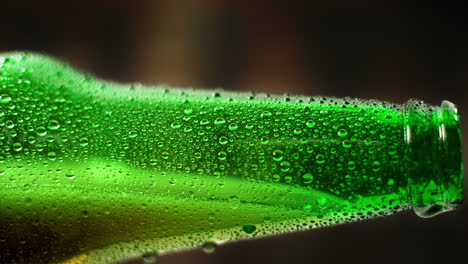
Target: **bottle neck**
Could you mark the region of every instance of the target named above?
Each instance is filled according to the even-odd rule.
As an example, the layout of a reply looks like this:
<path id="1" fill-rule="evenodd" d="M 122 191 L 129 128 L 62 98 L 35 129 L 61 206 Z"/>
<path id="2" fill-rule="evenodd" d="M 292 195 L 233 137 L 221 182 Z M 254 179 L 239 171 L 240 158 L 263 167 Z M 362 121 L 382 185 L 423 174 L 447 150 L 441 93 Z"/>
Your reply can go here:
<path id="1" fill-rule="evenodd" d="M 406 147 L 406 158 L 410 168 L 408 176 L 408 187 L 412 206 L 417 215 L 424 217 L 430 217 L 446 211 L 452 210 L 463 202 L 464 192 L 463 178 L 464 174 L 461 139 L 460 118 L 455 105 L 448 101 L 443 101 L 440 107 L 431 107 L 419 101 L 410 100 L 406 104 L 406 116 L 404 132 Z"/>

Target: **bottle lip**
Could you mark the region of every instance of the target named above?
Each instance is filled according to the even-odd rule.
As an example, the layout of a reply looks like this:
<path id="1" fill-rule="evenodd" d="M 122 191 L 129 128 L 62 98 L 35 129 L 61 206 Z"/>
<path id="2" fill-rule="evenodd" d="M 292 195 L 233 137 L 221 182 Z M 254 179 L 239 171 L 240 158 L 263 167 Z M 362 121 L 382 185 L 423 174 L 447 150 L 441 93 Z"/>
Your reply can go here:
<path id="1" fill-rule="evenodd" d="M 430 217 L 444 212 L 453 210 L 464 202 L 464 175 L 460 118 L 456 105 L 447 100 L 443 100 L 440 107 L 436 107 L 433 111 L 427 111 L 427 105 L 423 105 L 410 102 L 407 104 L 408 108 L 408 113 L 405 136 L 406 142 L 408 146 L 408 157 L 409 164 L 414 164 L 414 169 L 411 170 L 409 177 L 409 187 L 412 205 L 416 214 L 422 217 Z"/>
<path id="2" fill-rule="evenodd" d="M 447 177 L 447 192 L 446 203 L 448 207 L 455 208 L 463 203 L 464 195 L 464 169 L 463 162 L 462 139 L 462 134 L 459 114 L 456 105 L 445 99 L 441 104 L 441 108 L 440 112 L 441 118 L 441 122 L 439 128 L 439 135 L 442 147 L 443 155 L 443 160 L 445 176 Z"/>

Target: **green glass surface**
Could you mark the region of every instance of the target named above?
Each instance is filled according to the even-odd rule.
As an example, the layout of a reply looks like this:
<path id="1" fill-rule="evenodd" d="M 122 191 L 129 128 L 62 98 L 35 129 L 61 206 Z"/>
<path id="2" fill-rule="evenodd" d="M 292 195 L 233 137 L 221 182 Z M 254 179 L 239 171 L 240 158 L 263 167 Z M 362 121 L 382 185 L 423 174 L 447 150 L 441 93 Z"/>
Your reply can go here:
<path id="1" fill-rule="evenodd" d="M 47 56 L 24 53 L 8 53 L 0 56 L 0 263 L 110 263 L 132 256 L 143 256 L 150 259 L 156 255 L 195 247 L 214 248 L 216 244 L 321 227 L 392 214 L 412 207 L 420 216 L 428 217 L 454 208 L 463 202 L 463 174 L 459 117 L 454 104 L 445 101 L 439 106 L 432 106 L 413 100 L 403 105 L 371 100 L 292 96 L 171 88 L 163 86 L 148 87 L 107 82 L 81 73 Z"/>

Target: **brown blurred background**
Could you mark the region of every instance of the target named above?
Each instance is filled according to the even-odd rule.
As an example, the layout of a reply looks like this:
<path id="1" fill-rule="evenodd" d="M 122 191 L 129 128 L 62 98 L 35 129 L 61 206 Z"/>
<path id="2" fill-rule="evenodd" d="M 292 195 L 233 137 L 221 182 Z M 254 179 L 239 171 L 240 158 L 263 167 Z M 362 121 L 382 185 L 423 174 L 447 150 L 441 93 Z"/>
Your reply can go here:
<path id="1" fill-rule="evenodd" d="M 390 1 L 375 4 L 371 1 L 318 1 L 275 4 L 270 1 L 220 0 L 190 1 L 174 0 L 134 1 L 116 0 L 41 1 L 31 4 L 2 3 L 0 18 L 0 52 L 15 50 L 32 50 L 51 55 L 68 62 L 81 70 L 103 78 L 123 82 L 136 82 L 200 88 L 212 88 L 223 87 L 229 90 L 251 90 L 264 92 L 373 98 L 401 103 L 410 98 L 418 98 L 437 105 L 445 98 L 459 105 L 463 121 L 464 136 L 468 140 L 468 113 L 466 89 L 468 85 L 468 54 L 467 15 L 464 8 L 441 6 L 413 8 L 395 8 Z M 468 246 L 468 208 L 464 205 L 460 210 L 428 219 L 420 219 L 411 212 L 374 220 L 222 246 L 210 255 L 198 250 L 158 257 L 159 264 L 196 263 L 392 263 L 466 263 Z M 136 259 L 130 263 L 141 263 Z"/>

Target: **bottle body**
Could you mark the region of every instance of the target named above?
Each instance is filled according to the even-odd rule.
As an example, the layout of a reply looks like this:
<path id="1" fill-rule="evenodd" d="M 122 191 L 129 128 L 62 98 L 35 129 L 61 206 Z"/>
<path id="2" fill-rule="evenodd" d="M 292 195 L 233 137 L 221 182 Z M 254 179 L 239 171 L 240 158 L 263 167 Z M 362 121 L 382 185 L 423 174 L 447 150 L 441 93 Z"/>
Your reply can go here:
<path id="1" fill-rule="evenodd" d="M 0 212 L 2 257 L 6 260 L 19 262 L 34 259 L 56 262 L 75 256 L 79 261 L 100 263 L 134 255 L 148 255 L 200 246 L 205 243 L 217 243 L 313 228 L 389 214 L 412 207 L 414 197 L 421 197 L 431 179 L 418 179 L 418 171 L 426 167 L 414 162 L 417 151 L 408 149 L 417 140 L 408 137 L 408 127 L 415 127 L 420 118 L 408 122 L 408 108 L 384 102 L 327 98 L 285 97 L 225 92 L 127 86 L 99 81 L 79 74 L 50 59 L 35 55 L 6 56 L 0 69 L 2 77 L 0 162 L 2 166 Z M 461 203 L 463 191 L 460 186 L 461 172 L 453 165 L 449 174 L 453 175 L 451 205 Z M 433 198 L 418 199 L 421 208 L 433 203 Z M 438 186 L 444 182 L 444 178 L 431 184 Z"/>

